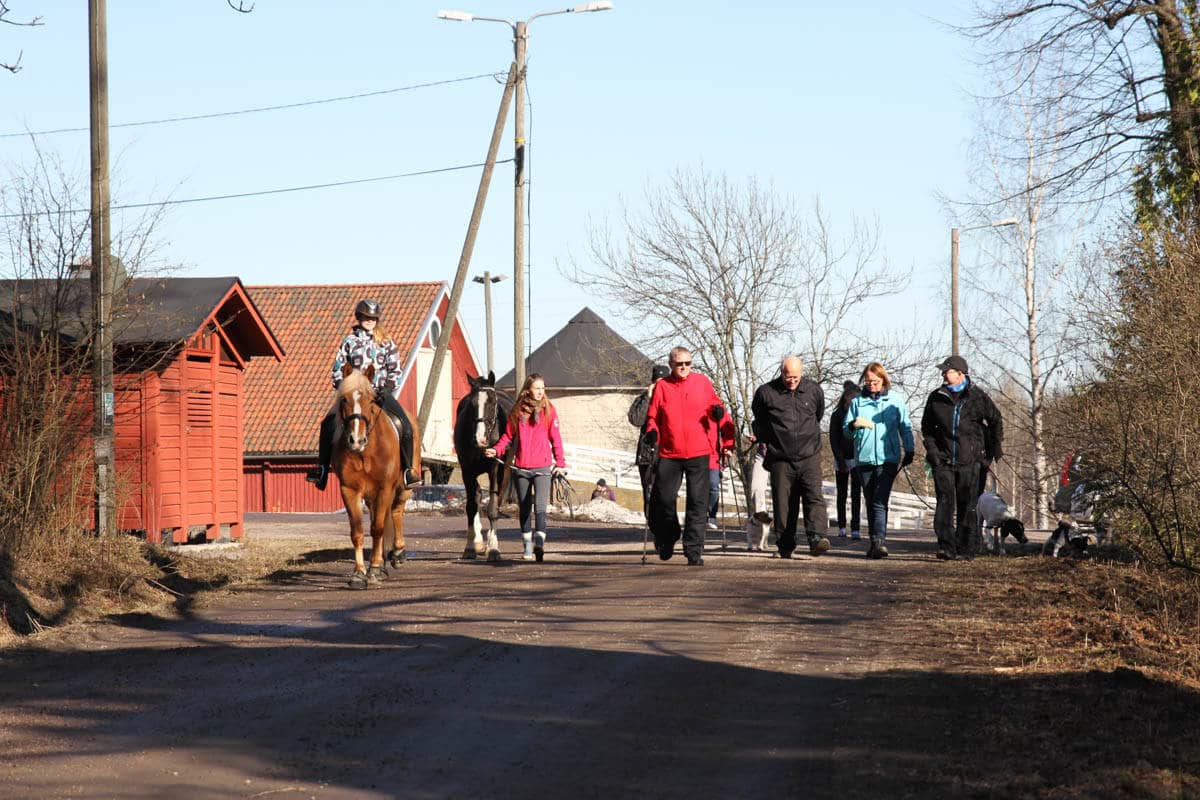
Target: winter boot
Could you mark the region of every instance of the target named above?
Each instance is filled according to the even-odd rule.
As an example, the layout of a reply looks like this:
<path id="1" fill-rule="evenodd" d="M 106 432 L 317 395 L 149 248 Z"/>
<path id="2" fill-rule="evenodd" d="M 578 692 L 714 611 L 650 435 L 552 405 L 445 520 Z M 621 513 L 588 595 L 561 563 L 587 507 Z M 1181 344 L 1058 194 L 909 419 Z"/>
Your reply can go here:
<path id="1" fill-rule="evenodd" d="M 831 546 L 829 540 L 825 537 L 816 534 L 809 537 L 809 547 L 810 555 L 816 557 L 821 555 L 829 550 Z"/>
<path id="2" fill-rule="evenodd" d="M 533 553 L 537 562 L 542 562 L 544 558 L 545 543 L 546 537 L 546 533 L 542 531 L 536 531 L 534 535 Z"/>
<path id="3" fill-rule="evenodd" d="M 881 537 L 871 536 L 869 546 L 866 555 L 867 558 L 874 559 L 881 559 L 888 556 L 888 552 Z"/>
<path id="4" fill-rule="evenodd" d="M 530 532 L 522 532 L 522 536 L 524 549 L 522 558 L 527 561 L 534 559 L 533 538 L 533 534 Z"/>

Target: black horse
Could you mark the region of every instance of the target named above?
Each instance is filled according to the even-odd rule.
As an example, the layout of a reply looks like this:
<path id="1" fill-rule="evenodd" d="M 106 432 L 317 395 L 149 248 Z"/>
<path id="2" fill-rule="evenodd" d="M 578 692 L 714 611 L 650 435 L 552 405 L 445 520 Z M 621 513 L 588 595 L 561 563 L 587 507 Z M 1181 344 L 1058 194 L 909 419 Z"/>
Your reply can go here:
<path id="1" fill-rule="evenodd" d="M 466 493 L 467 537 L 462 559 L 474 559 L 485 552 L 479 513 L 481 502 L 480 476 L 487 473 L 489 481 L 489 496 L 485 508 L 489 523 L 486 548 L 488 562 L 501 559 L 495 527 L 500 499 L 503 493 L 506 470 L 498 460 L 486 457 L 483 451 L 497 442 L 513 406 L 513 400 L 496 390 L 494 373 L 489 371 L 487 377 L 469 378 L 471 391 L 461 399 L 457 407 L 453 439 Z"/>

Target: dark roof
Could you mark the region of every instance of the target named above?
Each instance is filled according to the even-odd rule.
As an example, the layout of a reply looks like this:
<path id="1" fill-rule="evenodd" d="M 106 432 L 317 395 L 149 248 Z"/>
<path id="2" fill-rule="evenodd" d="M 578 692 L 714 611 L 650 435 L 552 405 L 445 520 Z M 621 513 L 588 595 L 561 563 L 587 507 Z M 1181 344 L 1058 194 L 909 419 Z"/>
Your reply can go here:
<path id="1" fill-rule="evenodd" d="M 598 314 L 585 307 L 560 330 L 530 354 L 526 362 L 526 374 L 540 373 L 551 390 L 574 388 L 643 387 L 648 381 L 653 361 L 610 328 Z M 498 380 L 498 385 L 512 386 L 514 382 L 514 369 Z"/>
<path id="2" fill-rule="evenodd" d="M 136 278 L 129 281 L 124 296 L 114 305 L 112 324 L 113 343 L 119 346 L 154 344 L 174 345 L 190 338 L 232 293 L 239 299 L 222 315 L 221 325 L 233 327 L 250 337 L 248 352 L 242 356 L 274 355 L 274 341 L 269 329 L 261 330 L 261 318 L 237 277 L 211 278 Z M 54 308 L 59 315 L 58 331 L 68 338 L 79 337 L 91 317 L 91 294 L 89 281 L 85 277 L 60 281 L 49 279 L 0 281 L 0 315 L 11 317 L 16 309 L 22 323 L 41 327 L 37 322 L 46 319 L 47 309 Z"/>

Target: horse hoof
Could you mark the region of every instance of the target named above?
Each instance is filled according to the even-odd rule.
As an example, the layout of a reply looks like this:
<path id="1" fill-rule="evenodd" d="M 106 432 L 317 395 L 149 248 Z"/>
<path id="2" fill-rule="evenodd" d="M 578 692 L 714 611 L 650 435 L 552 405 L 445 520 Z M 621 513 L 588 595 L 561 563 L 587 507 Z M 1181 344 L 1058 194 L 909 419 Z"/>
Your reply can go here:
<path id="1" fill-rule="evenodd" d="M 368 569 L 366 576 L 368 584 L 376 584 L 386 579 L 388 574 L 386 568 L 373 566 Z"/>
<path id="2" fill-rule="evenodd" d="M 468 546 L 463 552 L 461 558 L 464 560 L 474 560 L 476 557 L 476 553 L 474 549 Z"/>
<path id="3" fill-rule="evenodd" d="M 358 590 L 367 589 L 369 584 L 366 573 L 356 571 L 351 577 L 348 584 L 350 589 Z"/>
<path id="4" fill-rule="evenodd" d="M 393 549 L 389 555 L 389 561 L 391 566 L 398 569 L 406 560 L 407 557 L 405 549 L 401 548 Z"/>
<path id="5" fill-rule="evenodd" d="M 487 554 L 487 562 L 497 562 L 502 560 L 501 552 L 497 549 L 490 549 Z"/>

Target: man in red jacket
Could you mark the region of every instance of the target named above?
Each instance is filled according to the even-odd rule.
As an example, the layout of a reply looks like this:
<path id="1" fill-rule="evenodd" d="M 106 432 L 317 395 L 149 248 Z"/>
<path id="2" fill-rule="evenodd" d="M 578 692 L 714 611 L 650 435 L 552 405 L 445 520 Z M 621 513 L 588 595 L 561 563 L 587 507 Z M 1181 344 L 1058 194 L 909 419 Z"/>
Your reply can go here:
<path id="1" fill-rule="evenodd" d="M 692 353 L 686 348 L 674 347 L 669 355 L 670 375 L 658 382 L 647 413 L 646 440 L 657 443 L 659 453 L 649 521 L 660 560 L 670 560 L 681 532 L 676 512 L 676 498 L 682 481 L 686 478 L 686 509 L 683 532 L 683 548 L 689 565 L 701 567 L 709 490 L 709 462 L 715 442 L 720 454 L 734 446 L 734 426 L 708 378 L 692 371 Z"/>

